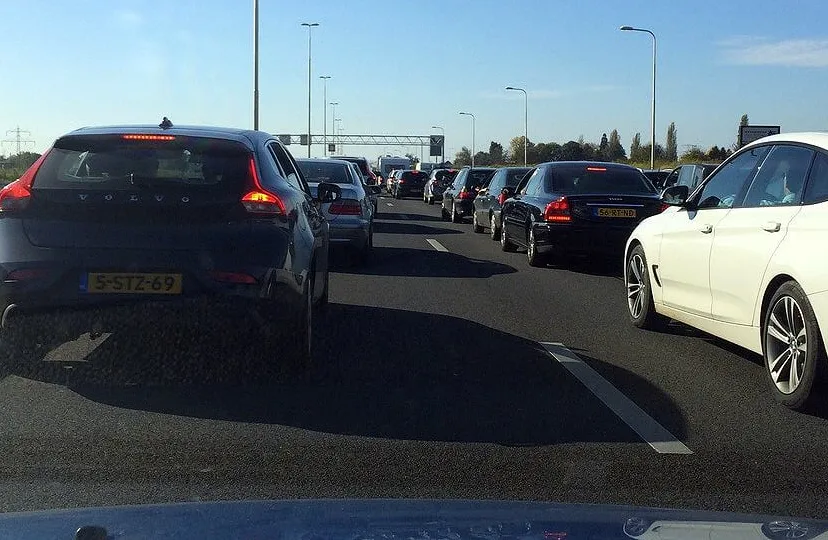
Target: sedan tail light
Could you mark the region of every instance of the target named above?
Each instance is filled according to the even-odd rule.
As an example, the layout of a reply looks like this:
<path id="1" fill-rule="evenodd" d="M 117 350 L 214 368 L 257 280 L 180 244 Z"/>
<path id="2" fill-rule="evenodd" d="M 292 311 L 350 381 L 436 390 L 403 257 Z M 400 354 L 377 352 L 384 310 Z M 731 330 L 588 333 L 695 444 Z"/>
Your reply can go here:
<path id="1" fill-rule="evenodd" d="M 498 195 L 497 200 L 499 204 L 499 205 L 503 206 L 508 197 L 507 196 L 505 193 L 502 192 Z"/>
<path id="2" fill-rule="evenodd" d="M 328 210 L 330 214 L 339 215 L 361 215 L 362 211 L 362 208 L 358 200 L 353 199 L 340 199 L 332 202 Z"/>
<path id="3" fill-rule="evenodd" d="M 477 194 L 472 191 L 468 191 L 465 187 L 459 192 L 458 197 L 458 199 L 465 200 L 470 199 L 474 199 L 476 195 Z"/>
<path id="4" fill-rule="evenodd" d="M 266 190 L 261 184 L 258 175 L 254 158 L 251 156 L 249 160 L 246 192 L 241 201 L 247 212 L 254 214 L 268 215 L 273 216 L 286 214 L 284 204 L 278 196 Z"/>
<path id="5" fill-rule="evenodd" d="M 663 212 L 669 208 L 671 206 L 665 203 L 662 203 L 660 206 L 659 213 Z"/>
<path id="6" fill-rule="evenodd" d="M 545 221 L 550 222 L 571 222 L 570 205 L 568 199 L 564 196 L 552 201 L 545 206 L 544 217 Z"/>
<path id="7" fill-rule="evenodd" d="M 25 209 L 28 205 L 31 195 L 31 188 L 35 177 L 42 164 L 51 150 L 45 152 L 16 180 L 8 184 L 0 190 L 0 213 L 17 211 Z"/>

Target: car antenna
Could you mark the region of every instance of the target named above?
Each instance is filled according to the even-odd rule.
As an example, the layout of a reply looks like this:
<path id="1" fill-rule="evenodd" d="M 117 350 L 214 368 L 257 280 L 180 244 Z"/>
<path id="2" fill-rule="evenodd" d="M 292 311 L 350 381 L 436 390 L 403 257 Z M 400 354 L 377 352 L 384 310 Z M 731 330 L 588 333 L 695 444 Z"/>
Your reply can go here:
<path id="1" fill-rule="evenodd" d="M 159 126 L 162 129 L 168 129 L 173 127 L 173 125 L 171 121 L 165 116 L 164 116 Z"/>

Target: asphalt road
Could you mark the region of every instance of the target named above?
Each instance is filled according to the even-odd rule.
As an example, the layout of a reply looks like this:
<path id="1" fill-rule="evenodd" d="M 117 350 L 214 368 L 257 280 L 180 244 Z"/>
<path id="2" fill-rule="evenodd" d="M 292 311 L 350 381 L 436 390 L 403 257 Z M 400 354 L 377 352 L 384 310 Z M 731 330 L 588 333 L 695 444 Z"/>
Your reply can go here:
<path id="1" fill-rule="evenodd" d="M 438 206 L 382 198 L 376 228 L 374 257 L 365 266 L 339 260 L 331 277 L 331 303 L 327 313 L 315 318 L 316 365 L 308 379 L 297 380 L 261 370 L 266 359 L 257 358 L 254 337 L 225 328 L 182 328 L 173 321 L 139 321 L 133 331 L 114 334 L 91 345 L 86 337 L 3 364 L 0 383 L 0 511 L 100 505 L 223 499 L 335 497 L 479 498 L 627 504 L 828 517 L 828 409 L 807 414 L 791 412 L 772 402 L 758 357 L 678 324 L 663 333 L 643 332 L 628 325 L 619 265 L 575 261 L 566 267 L 529 268 L 524 253 L 507 254 L 485 234 L 473 234 L 470 224 L 442 223 Z M 606 404 L 594 393 L 596 380 L 637 406 L 633 415 L 655 426 L 691 453 L 659 453 L 616 414 L 618 403 Z M 541 343 L 558 343 L 582 362 L 551 356 Z M 589 367 L 593 377 L 584 384 L 570 369 Z"/>

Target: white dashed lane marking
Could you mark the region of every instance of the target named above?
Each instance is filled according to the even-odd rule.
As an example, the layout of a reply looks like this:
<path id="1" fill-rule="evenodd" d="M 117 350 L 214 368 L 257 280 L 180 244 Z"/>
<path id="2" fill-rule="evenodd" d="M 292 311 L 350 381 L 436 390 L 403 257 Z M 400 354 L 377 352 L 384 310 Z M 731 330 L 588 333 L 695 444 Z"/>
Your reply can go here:
<path id="1" fill-rule="evenodd" d="M 426 239 L 427 242 L 436 250 L 442 252 L 448 252 L 449 250 L 439 242 L 437 240 L 433 239 Z"/>
<path id="2" fill-rule="evenodd" d="M 573 375 L 658 453 L 667 454 L 693 454 L 691 450 L 631 400 L 594 370 L 575 354 L 560 343 L 541 343 L 551 356 Z"/>

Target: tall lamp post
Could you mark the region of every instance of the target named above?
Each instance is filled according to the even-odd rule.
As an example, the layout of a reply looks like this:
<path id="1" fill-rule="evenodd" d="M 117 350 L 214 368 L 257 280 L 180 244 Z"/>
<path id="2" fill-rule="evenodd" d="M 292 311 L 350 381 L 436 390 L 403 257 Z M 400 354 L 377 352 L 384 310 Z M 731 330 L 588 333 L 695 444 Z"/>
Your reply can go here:
<path id="1" fill-rule="evenodd" d="M 311 60 L 312 28 L 320 26 L 317 22 L 309 23 L 305 22 L 300 25 L 308 28 L 308 129 L 308 147 L 307 156 L 311 158 L 311 107 L 312 103 L 311 98 L 312 93 L 311 84 L 312 79 L 311 64 Z"/>
<path id="2" fill-rule="evenodd" d="M 654 169 L 655 144 L 656 116 L 656 36 L 651 30 L 629 26 L 625 26 L 620 27 L 620 31 L 631 31 L 648 33 L 652 38 L 653 43 L 652 58 L 652 97 L 651 120 L 651 143 L 650 168 Z"/>
<path id="3" fill-rule="evenodd" d="M 437 129 L 441 130 L 441 133 L 443 137 L 443 144 L 441 147 L 441 165 L 446 162 L 445 161 L 444 151 L 445 147 L 445 131 L 443 127 L 441 126 L 435 126 L 432 126 L 432 129 Z"/>
<path id="4" fill-rule="evenodd" d="M 460 115 L 470 116 L 472 119 L 472 137 L 471 160 L 471 167 L 474 168 L 475 158 L 475 142 L 476 120 L 474 114 L 467 112 L 459 112 Z"/>
<path id="5" fill-rule="evenodd" d="M 323 80 L 323 156 L 327 156 L 327 118 L 326 120 L 327 112 L 327 81 L 332 77 L 324 75 L 319 77 L 319 78 Z"/>
<path id="6" fill-rule="evenodd" d="M 259 71 L 258 67 L 259 63 L 259 38 L 258 34 L 259 24 L 259 4 L 258 0 L 254 0 L 253 5 L 253 13 L 254 63 L 254 81 L 253 104 L 253 130 L 259 130 Z"/>
<path id="7" fill-rule="evenodd" d="M 339 105 L 339 102 L 332 102 L 328 103 L 332 106 L 332 136 L 334 148 L 333 154 L 336 152 L 336 132 L 335 128 L 336 114 L 336 106 Z"/>
<path id="8" fill-rule="evenodd" d="M 528 162 L 528 95 L 526 90 L 522 88 L 507 86 L 506 89 L 508 91 L 518 91 L 523 92 L 524 96 L 524 163 L 525 168 Z"/>

